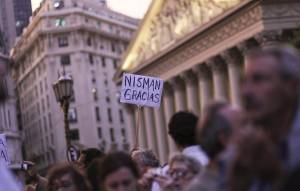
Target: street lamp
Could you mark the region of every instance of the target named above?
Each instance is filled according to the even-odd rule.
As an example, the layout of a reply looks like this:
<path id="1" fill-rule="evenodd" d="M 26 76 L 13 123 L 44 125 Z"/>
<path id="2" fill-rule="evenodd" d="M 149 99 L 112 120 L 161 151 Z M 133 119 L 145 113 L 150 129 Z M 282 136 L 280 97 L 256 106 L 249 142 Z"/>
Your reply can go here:
<path id="1" fill-rule="evenodd" d="M 70 140 L 70 131 L 68 118 L 68 114 L 69 104 L 72 94 L 73 86 L 73 82 L 72 78 L 64 73 L 63 76 L 59 77 L 59 79 L 53 84 L 53 88 L 56 98 L 57 102 L 59 102 L 64 114 L 64 122 L 65 136 L 68 152 L 72 148 Z M 69 156 L 68 159 L 69 161 Z"/>

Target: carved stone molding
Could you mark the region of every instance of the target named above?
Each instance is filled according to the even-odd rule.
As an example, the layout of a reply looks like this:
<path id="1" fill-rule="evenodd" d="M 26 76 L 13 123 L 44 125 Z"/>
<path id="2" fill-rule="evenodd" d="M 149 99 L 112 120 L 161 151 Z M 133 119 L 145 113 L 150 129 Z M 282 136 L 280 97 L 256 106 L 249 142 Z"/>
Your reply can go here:
<path id="1" fill-rule="evenodd" d="M 175 51 L 174 50 L 174 55 L 165 55 L 161 57 L 154 62 L 146 65 L 138 71 L 138 73 L 151 75 L 154 76 L 158 76 L 188 60 L 206 50 L 233 36 L 239 32 L 249 27 L 262 19 L 261 15 L 261 10 L 259 6 L 257 6 L 252 8 L 241 13 L 222 25 L 218 27 L 208 29 L 204 32 L 199 33 L 199 35 Z M 171 51 L 169 54 L 173 54 Z"/>
<path id="2" fill-rule="evenodd" d="M 208 68 L 207 64 L 203 63 L 201 64 L 200 64 L 194 67 L 193 70 L 196 74 L 197 74 L 198 78 L 203 79 L 209 79 L 211 76 L 211 71 L 209 67 Z"/>
<path id="3" fill-rule="evenodd" d="M 275 30 L 270 31 L 264 31 L 259 34 L 255 36 L 255 39 L 259 42 L 260 46 L 264 47 L 265 46 L 269 46 L 280 43 L 282 40 L 282 31 L 280 30 Z"/>
<path id="4" fill-rule="evenodd" d="M 237 46 L 241 53 L 244 55 L 250 50 L 256 47 L 259 47 L 259 43 L 254 39 L 252 38 L 250 39 L 249 39 L 238 44 Z"/>
<path id="5" fill-rule="evenodd" d="M 187 85 L 195 85 L 197 82 L 197 77 L 196 73 L 192 70 L 187 70 L 189 71 L 186 71 L 180 75 L 183 80 L 184 80 Z"/>
<path id="6" fill-rule="evenodd" d="M 173 89 L 176 90 L 183 90 L 184 88 L 184 81 L 180 76 L 176 76 L 176 77 L 171 78 L 169 81 L 172 86 Z"/>
<path id="7" fill-rule="evenodd" d="M 219 73 L 226 71 L 226 65 L 224 61 L 220 56 L 215 56 L 217 57 L 214 57 L 206 61 L 207 65 L 213 70 L 211 71 Z"/>
<path id="8" fill-rule="evenodd" d="M 226 64 L 230 66 L 231 65 L 240 65 L 242 63 L 243 59 L 243 57 L 240 51 L 236 48 L 233 48 L 229 49 L 221 53 L 221 57 L 225 60 Z"/>

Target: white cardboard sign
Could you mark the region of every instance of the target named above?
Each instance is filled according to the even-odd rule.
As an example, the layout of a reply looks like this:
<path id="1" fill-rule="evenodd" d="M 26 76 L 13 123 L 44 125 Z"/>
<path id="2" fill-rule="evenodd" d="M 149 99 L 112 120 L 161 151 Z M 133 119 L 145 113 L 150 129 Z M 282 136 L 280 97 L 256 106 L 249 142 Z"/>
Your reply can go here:
<path id="1" fill-rule="evenodd" d="M 8 165 L 10 164 L 10 160 L 8 154 L 8 146 L 6 141 L 6 137 L 5 134 L 0 134 L 0 160 L 6 164 Z"/>
<path id="2" fill-rule="evenodd" d="M 161 102 L 161 98 L 163 87 L 163 82 L 164 81 L 159 78 L 137 75 L 125 73 L 123 75 L 122 87 L 121 91 L 120 102 L 125 103 L 134 104 L 140 106 L 159 107 Z"/>

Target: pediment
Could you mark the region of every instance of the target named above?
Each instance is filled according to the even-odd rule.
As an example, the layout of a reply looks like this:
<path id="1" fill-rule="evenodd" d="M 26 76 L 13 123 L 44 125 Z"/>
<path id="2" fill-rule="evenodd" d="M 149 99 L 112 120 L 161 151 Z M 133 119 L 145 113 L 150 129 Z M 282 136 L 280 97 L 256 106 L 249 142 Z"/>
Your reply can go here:
<path id="1" fill-rule="evenodd" d="M 140 64 L 156 55 L 158 53 L 166 49 L 188 34 L 209 22 L 216 17 L 245 0 L 153 0 L 153 1 L 138 30 L 126 53 L 123 61 L 122 70 L 129 71 L 136 67 Z"/>

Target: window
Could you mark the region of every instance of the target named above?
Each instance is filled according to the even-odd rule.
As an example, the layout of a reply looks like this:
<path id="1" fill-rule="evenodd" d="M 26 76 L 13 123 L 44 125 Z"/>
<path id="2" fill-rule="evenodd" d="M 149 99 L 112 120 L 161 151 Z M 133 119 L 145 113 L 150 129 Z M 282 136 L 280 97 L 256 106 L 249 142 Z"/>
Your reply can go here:
<path id="1" fill-rule="evenodd" d="M 98 127 L 98 135 L 99 139 L 102 139 L 102 131 L 101 127 Z"/>
<path id="2" fill-rule="evenodd" d="M 108 119 L 111 124 L 112 122 L 112 116 L 111 109 L 109 107 L 107 111 L 108 115 Z"/>
<path id="3" fill-rule="evenodd" d="M 113 60 L 113 66 L 115 70 L 117 67 L 117 60 Z"/>
<path id="4" fill-rule="evenodd" d="M 119 110 L 120 120 L 121 123 L 124 123 L 124 119 L 123 112 L 122 110 Z"/>
<path id="5" fill-rule="evenodd" d="M 77 112 L 76 108 L 70 108 L 68 112 L 68 119 L 70 123 L 78 122 L 77 121 Z"/>
<path id="6" fill-rule="evenodd" d="M 126 138 L 126 132 L 124 128 L 122 128 L 121 131 L 122 137 L 125 138 Z"/>
<path id="7" fill-rule="evenodd" d="M 71 129 L 69 133 L 70 133 L 70 139 L 74 141 L 81 139 L 80 138 L 79 134 L 79 130 L 77 129 Z"/>
<path id="8" fill-rule="evenodd" d="M 96 107 L 95 109 L 96 119 L 99 123 L 101 120 L 99 107 Z"/>
<path id="9" fill-rule="evenodd" d="M 61 65 L 65 66 L 68 65 L 70 65 L 71 64 L 70 59 L 70 55 L 63 55 L 63 57 L 62 55 L 60 59 Z"/>
<path id="10" fill-rule="evenodd" d="M 115 50 L 115 45 L 112 41 L 111 48 L 112 52 L 115 52 L 116 48 Z"/>
<path id="11" fill-rule="evenodd" d="M 112 142 L 115 142 L 114 131 L 114 129 L 112 128 L 110 128 L 110 137 Z"/>
<path id="12" fill-rule="evenodd" d="M 87 40 L 87 45 L 90 46 L 92 45 L 91 37 L 88 37 Z"/>
<path id="13" fill-rule="evenodd" d="M 97 23 L 97 27 L 100 28 L 101 28 L 101 22 L 99 20 Z"/>
<path id="14" fill-rule="evenodd" d="M 90 64 L 94 64 L 94 62 L 93 55 L 91 54 L 89 54 L 89 60 Z"/>
<path id="15" fill-rule="evenodd" d="M 110 97 L 106 97 L 106 102 L 109 103 L 110 103 Z"/>
<path id="16" fill-rule="evenodd" d="M 93 97 L 95 102 L 96 101 L 98 100 L 98 93 L 96 88 L 93 88 L 92 91 Z"/>
<path id="17" fill-rule="evenodd" d="M 106 67 L 106 64 L 105 57 L 102 57 L 102 67 Z"/>
<path id="18" fill-rule="evenodd" d="M 66 25 L 66 23 L 64 19 L 65 18 L 58 18 L 60 19 L 56 19 L 55 22 L 55 26 L 57 27 L 61 27 Z"/>
<path id="19" fill-rule="evenodd" d="M 75 102 L 75 92 L 73 88 L 72 90 L 72 94 L 71 95 L 70 102 Z M 73 81 L 73 83 L 74 83 L 74 82 Z"/>
<path id="20" fill-rule="evenodd" d="M 67 47 L 68 45 L 68 37 L 66 36 L 59 36 L 58 39 L 58 46 L 61 47 Z"/>
<path id="21" fill-rule="evenodd" d="M 96 79 L 95 72 L 94 70 L 91 71 L 92 79 L 92 83 L 96 83 Z"/>
<path id="22" fill-rule="evenodd" d="M 57 0 L 53 2 L 55 3 L 53 5 L 55 9 L 60 9 L 64 7 L 64 2 L 61 0 Z"/>

